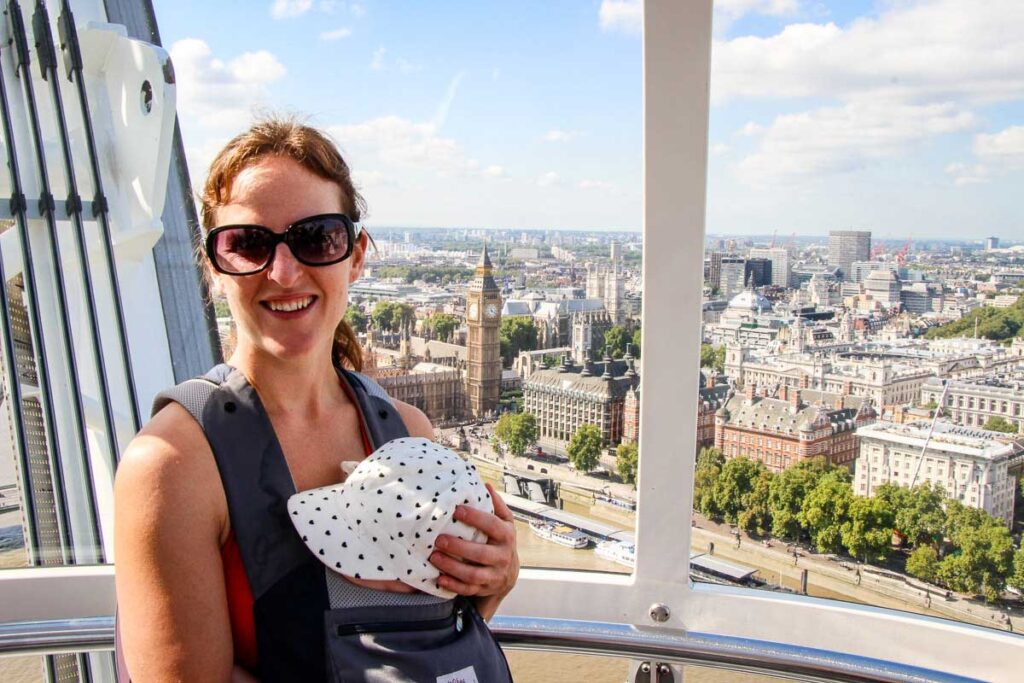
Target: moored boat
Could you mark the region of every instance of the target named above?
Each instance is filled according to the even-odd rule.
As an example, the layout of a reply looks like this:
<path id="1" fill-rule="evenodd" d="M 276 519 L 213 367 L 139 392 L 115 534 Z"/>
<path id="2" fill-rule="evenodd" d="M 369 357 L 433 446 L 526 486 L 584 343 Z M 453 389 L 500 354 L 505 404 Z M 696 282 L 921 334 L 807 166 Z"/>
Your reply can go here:
<path id="1" fill-rule="evenodd" d="M 612 540 L 606 540 L 597 544 L 595 552 L 598 556 L 631 568 L 635 568 L 635 545 L 629 542 Z"/>
<path id="2" fill-rule="evenodd" d="M 538 520 L 530 521 L 530 527 L 534 534 L 543 539 L 552 541 L 561 545 L 575 549 L 586 548 L 590 543 L 590 538 L 580 530 L 566 525 L 558 525 Z"/>

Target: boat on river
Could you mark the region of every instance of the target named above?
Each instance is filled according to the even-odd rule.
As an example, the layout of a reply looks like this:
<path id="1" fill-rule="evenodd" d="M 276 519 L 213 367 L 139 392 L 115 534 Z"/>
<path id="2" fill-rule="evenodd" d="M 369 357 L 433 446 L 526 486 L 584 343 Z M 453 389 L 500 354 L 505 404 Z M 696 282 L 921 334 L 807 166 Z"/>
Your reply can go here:
<path id="1" fill-rule="evenodd" d="M 556 524 L 539 520 L 532 520 L 530 524 L 531 531 L 539 537 L 574 549 L 582 549 L 588 547 L 590 543 L 590 537 L 581 531 L 568 525 Z"/>
<path id="2" fill-rule="evenodd" d="M 595 552 L 598 556 L 628 567 L 632 569 L 635 567 L 635 545 L 629 542 L 612 540 L 606 540 L 597 544 Z"/>

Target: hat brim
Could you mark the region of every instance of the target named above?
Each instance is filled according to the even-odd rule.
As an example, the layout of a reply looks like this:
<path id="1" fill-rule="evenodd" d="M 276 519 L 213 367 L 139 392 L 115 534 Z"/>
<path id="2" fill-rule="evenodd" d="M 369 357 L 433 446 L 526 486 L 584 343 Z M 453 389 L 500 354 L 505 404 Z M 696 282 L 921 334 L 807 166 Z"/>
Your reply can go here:
<path id="1" fill-rule="evenodd" d="M 340 493 L 344 485 L 334 485 L 298 493 L 289 498 L 287 507 L 293 522 L 303 542 L 316 558 L 329 569 L 349 578 L 386 581 L 397 580 L 423 592 L 442 598 L 453 598 L 456 594 L 436 585 L 441 572 L 430 563 L 419 560 L 409 550 L 396 547 L 389 550 L 384 548 L 379 533 L 360 522 L 352 511 L 336 504 L 344 497 Z M 406 552 L 406 558 L 396 557 L 397 552 Z"/>

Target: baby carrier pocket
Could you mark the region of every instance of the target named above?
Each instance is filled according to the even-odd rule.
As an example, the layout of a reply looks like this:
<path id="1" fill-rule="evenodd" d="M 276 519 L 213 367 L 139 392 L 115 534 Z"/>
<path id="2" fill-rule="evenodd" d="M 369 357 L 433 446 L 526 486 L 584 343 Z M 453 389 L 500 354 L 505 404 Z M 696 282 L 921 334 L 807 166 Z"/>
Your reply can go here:
<path id="1" fill-rule="evenodd" d="M 335 608 L 325 614 L 327 665 L 331 680 L 337 683 L 502 683 L 512 681 L 504 654 L 470 600 L 463 598 L 433 604 Z"/>

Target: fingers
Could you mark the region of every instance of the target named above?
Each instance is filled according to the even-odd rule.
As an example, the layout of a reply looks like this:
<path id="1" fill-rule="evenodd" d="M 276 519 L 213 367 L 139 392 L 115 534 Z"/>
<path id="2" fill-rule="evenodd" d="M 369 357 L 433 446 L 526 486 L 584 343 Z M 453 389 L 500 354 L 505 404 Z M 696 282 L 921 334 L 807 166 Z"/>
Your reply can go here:
<path id="1" fill-rule="evenodd" d="M 500 497 L 490 483 L 484 483 L 490 493 L 494 508 L 494 514 L 503 520 L 509 522 L 514 521 L 513 514 L 501 496 Z"/>
<path id="2" fill-rule="evenodd" d="M 511 517 L 507 520 L 503 519 L 496 514 L 492 514 L 469 506 L 458 505 L 454 513 L 454 519 L 477 529 L 487 535 L 491 543 L 505 543 L 515 538 L 514 526 Z"/>
<path id="3" fill-rule="evenodd" d="M 462 559 L 466 561 L 481 565 L 494 565 L 501 564 L 509 554 L 502 545 L 493 545 L 465 540 L 455 536 L 445 534 L 438 536 L 435 542 L 435 547 L 440 553 Z"/>

